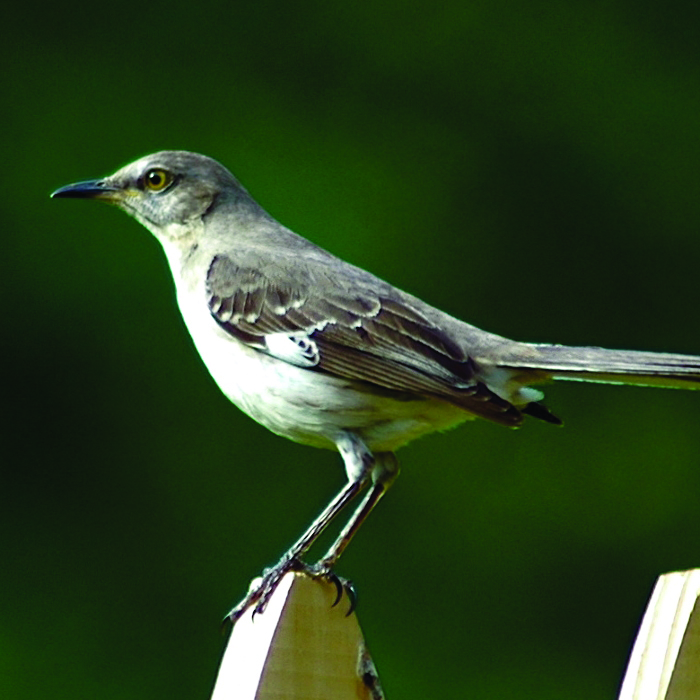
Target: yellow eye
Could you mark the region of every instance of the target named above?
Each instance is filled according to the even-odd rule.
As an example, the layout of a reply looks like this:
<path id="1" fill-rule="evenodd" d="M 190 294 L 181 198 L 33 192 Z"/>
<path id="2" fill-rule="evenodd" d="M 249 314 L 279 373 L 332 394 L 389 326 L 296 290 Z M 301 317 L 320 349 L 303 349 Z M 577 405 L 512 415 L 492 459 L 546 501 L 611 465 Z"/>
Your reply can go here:
<path id="1" fill-rule="evenodd" d="M 144 177 L 144 184 L 145 188 L 151 191 L 156 192 L 164 190 L 167 186 L 171 184 L 173 180 L 173 175 L 169 172 L 162 169 L 155 168 L 148 170 Z"/>

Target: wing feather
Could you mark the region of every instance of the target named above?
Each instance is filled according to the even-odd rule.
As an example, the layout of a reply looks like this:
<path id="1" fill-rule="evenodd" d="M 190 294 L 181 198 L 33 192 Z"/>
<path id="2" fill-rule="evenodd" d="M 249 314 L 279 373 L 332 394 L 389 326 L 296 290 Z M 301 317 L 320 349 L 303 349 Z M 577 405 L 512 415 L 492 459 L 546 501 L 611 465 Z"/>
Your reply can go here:
<path id="1" fill-rule="evenodd" d="M 267 350 L 265 337 L 274 333 L 308 336 L 316 345 L 319 352 L 317 365 L 309 370 L 325 372 L 392 391 L 440 397 L 472 413 L 506 425 L 518 425 L 522 420 L 521 412 L 511 404 L 490 391 L 475 375 L 473 362 L 458 343 L 401 298 L 378 294 L 366 289 L 349 290 L 331 287 L 326 291 L 300 280 L 284 284 L 284 275 L 267 275 L 253 269 L 237 266 L 228 256 L 216 256 L 208 270 L 207 291 L 210 311 L 221 327 L 241 342 L 259 350 Z"/>

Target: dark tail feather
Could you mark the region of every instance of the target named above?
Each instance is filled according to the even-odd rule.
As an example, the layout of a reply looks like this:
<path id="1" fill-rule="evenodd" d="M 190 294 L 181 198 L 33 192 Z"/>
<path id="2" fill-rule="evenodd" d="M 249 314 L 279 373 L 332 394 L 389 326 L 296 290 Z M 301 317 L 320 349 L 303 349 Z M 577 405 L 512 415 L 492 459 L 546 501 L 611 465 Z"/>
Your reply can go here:
<path id="1" fill-rule="evenodd" d="M 532 345 L 526 346 L 534 351 L 531 357 L 502 358 L 500 366 L 537 370 L 544 373 L 546 378 L 665 387 L 669 388 L 700 389 L 700 357 L 696 356 L 637 351 L 611 350 L 595 347 L 574 347 L 559 345 Z"/>
<path id="2" fill-rule="evenodd" d="M 531 402 L 524 407 L 520 409 L 521 413 L 526 414 L 544 421 L 557 425 L 562 425 L 562 420 L 553 414 L 545 405 L 540 402 Z"/>

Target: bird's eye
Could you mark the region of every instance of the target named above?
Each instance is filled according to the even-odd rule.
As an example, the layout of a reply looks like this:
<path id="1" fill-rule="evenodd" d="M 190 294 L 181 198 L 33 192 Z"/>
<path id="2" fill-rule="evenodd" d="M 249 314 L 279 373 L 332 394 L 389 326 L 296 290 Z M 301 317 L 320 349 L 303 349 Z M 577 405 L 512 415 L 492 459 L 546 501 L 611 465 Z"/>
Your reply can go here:
<path id="1" fill-rule="evenodd" d="M 155 168 L 149 170 L 145 175 L 143 180 L 145 188 L 153 192 L 158 192 L 163 190 L 171 184 L 174 178 L 172 174 L 164 169 Z"/>

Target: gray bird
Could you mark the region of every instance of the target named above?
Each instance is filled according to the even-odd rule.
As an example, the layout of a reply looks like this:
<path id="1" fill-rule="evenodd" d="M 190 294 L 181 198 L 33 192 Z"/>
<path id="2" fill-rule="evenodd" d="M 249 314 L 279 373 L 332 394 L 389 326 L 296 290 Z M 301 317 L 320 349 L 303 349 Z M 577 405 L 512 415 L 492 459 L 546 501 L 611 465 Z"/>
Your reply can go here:
<path id="1" fill-rule="evenodd" d="M 235 621 L 251 604 L 261 613 L 283 574 L 294 568 L 333 578 L 331 570 L 353 535 L 399 473 L 394 451 L 415 438 L 478 417 L 510 427 L 520 426 L 525 414 L 559 425 L 560 421 L 541 403 L 542 393 L 529 385 L 560 379 L 695 389 L 700 387 L 700 357 L 517 342 L 479 329 L 436 309 L 417 298 L 336 257 L 284 227 L 261 208 L 226 168 L 208 157 L 184 151 L 163 151 L 140 159 L 105 178 L 66 186 L 53 193 L 53 197 L 99 199 L 117 205 L 148 228 L 162 244 L 173 274 L 180 311 L 205 365 L 225 395 L 245 413 L 277 434 L 308 445 L 339 450 L 349 481 L 275 567 L 268 568 L 229 615 Z M 367 485 L 367 494 L 325 556 L 311 568 L 300 559 L 338 513 Z"/>

